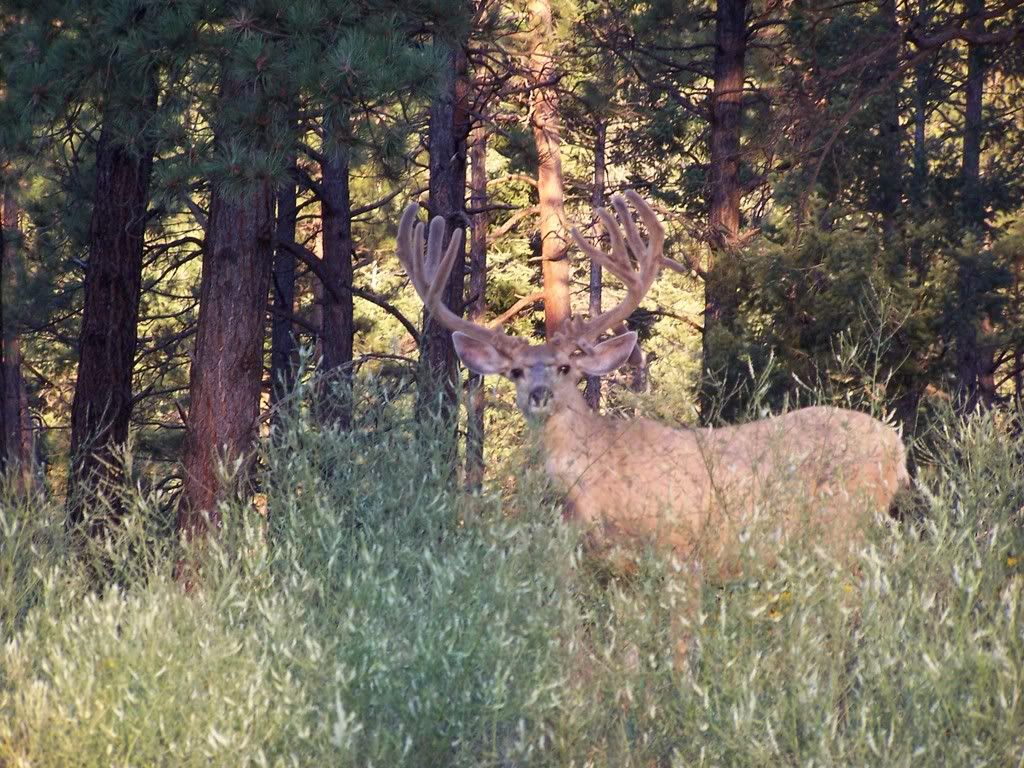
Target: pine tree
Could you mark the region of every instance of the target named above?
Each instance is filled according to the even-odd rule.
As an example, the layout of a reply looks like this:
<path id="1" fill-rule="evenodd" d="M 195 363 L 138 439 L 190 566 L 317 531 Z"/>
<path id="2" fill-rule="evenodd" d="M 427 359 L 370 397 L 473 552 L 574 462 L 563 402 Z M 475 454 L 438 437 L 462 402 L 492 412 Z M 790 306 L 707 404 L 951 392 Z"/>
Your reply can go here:
<path id="1" fill-rule="evenodd" d="M 298 214 L 296 162 L 293 155 L 288 162 L 288 177 L 283 180 L 277 192 L 276 213 L 275 245 L 271 291 L 271 403 L 276 406 L 294 387 L 298 361 L 298 346 L 296 340 L 296 333 L 292 319 L 295 308 L 296 274 L 296 255 L 287 245 L 295 240 Z"/>
<path id="2" fill-rule="evenodd" d="M 190 537 L 204 534 L 210 525 L 219 526 L 218 501 L 233 489 L 222 485 L 222 471 L 241 473 L 244 479 L 258 422 L 263 366 L 263 347 L 266 308 L 273 257 L 274 191 L 286 170 L 284 161 L 289 145 L 291 85 L 287 72 L 288 59 L 276 14 L 258 15 L 244 2 L 225 6 L 224 32 L 216 41 L 224 52 L 219 62 L 219 91 L 215 105 L 209 221 L 206 230 L 201 280 L 199 318 L 190 379 L 189 411 L 183 458 L 184 481 L 182 502 L 178 515 L 178 528 Z"/>
<path id="3" fill-rule="evenodd" d="M 453 32 L 442 30 L 435 34 L 434 45 L 439 52 L 440 66 L 437 91 L 431 102 L 428 127 L 429 155 L 429 183 L 428 212 L 430 217 L 441 216 L 446 220 L 445 241 L 449 241 L 454 230 L 465 226 L 466 171 L 467 143 L 470 127 L 468 110 L 469 88 L 466 57 L 467 33 L 458 29 Z M 420 382 L 417 394 L 417 411 L 422 420 L 439 408 L 442 419 L 449 419 L 454 411 L 459 366 L 449 330 L 432 321 L 428 312 L 424 311 L 420 351 Z M 464 289 L 465 265 L 463 241 L 463 255 L 457 259 L 442 293 L 442 301 L 461 315 Z"/>
<path id="4" fill-rule="evenodd" d="M 157 107 L 157 73 L 145 70 L 140 77 L 133 67 L 117 62 L 126 69 L 119 77 L 138 84 L 138 91 L 127 98 L 111 93 L 105 106 L 96 157 L 96 175 L 79 347 L 79 360 L 71 422 L 70 525 L 79 523 L 84 514 L 79 496 L 87 486 L 105 486 L 117 483 L 117 458 L 112 451 L 127 442 L 133 399 L 132 382 L 135 359 L 142 274 L 143 248 L 154 143 L 145 133 Z M 126 128 L 129 135 L 144 136 L 136 147 L 123 138 Z"/>
<path id="5" fill-rule="evenodd" d="M 5 431 L 0 436 L 0 442 L 4 443 L 3 458 L 7 469 L 13 472 L 15 488 L 23 495 L 35 486 L 35 442 L 28 406 L 28 397 L 23 368 L 21 335 L 16 325 L 10 322 L 0 328 L 4 332 L 0 339 L 3 389 L 0 402 L 3 412 L 2 422 Z M 13 183 L 9 182 L 4 188 L 0 208 L 0 228 L 6 233 L 0 241 L 5 249 L 0 254 L 0 258 L 5 264 L 9 283 L 0 285 L 10 297 L 19 289 L 18 251 L 21 240 L 21 215 Z"/>

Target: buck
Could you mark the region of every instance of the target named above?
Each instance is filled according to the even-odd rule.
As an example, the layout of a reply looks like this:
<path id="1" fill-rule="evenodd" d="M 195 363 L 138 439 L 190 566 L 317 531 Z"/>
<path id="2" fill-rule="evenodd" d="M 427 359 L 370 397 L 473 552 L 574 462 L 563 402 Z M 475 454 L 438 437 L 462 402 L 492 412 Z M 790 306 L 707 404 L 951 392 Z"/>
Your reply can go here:
<path id="1" fill-rule="evenodd" d="M 624 419 L 599 415 L 590 409 L 577 385 L 585 375 L 604 376 L 624 364 L 637 342 L 637 334 L 628 331 L 600 341 L 604 333 L 619 326 L 637 308 L 655 280 L 663 260 L 664 229 L 651 207 L 633 190 L 611 200 L 619 221 L 605 208 L 596 211 L 611 246 L 607 252 L 585 240 L 575 228 L 571 233 L 580 250 L 625 284 L 623 301 L 587 321 L 576 317 L 544 344 L 534 344 L 464 319 L 439 299 L 461 245 L 462 231 L 455 231 L 446 249 L 443 245 L 445 220 L 435 216 L 426 232 L 413 203 L 404 210 L 397 235 L 397 252 L 428 312 L 451 331 L 457 356 L 476 374 L 501 374 L 515 383 L 517 404 L 528 420 L 542 429 L 546 471 L 565 495 L 564 517 L 584 526 L 591 550 L 601 553 L 616 549 L 631 553 L 647 545 L 668 549 L 701 570 L 711 566 L 724 574 L 735 570 L 742 542 L 757 523 L 764 523 L 767 542 L 789 535 L 810 535 L 836 553 L 858 540 L 876 515 L 886 513 L 898 490 L 909 482 L 903 443 L 894 429 L 863 413 L 831 407 L 810 407 L 736 427 L 676 429 L 644 418 Z M 648 233 L 645 243 L 625 201 L 631 202 Z"/>

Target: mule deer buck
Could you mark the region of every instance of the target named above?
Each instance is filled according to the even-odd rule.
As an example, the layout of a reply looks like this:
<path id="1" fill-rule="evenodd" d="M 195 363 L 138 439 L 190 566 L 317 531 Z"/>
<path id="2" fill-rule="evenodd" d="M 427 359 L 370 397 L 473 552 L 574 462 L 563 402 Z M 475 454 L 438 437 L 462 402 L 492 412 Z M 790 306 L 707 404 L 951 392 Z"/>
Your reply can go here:
<path id="1" fill-rule="evenodd" d="M 545 344 L 534 344 L 461 318 L 439 299 L 461 245 L 462 231 L 455 231 L 446 249 L 443 245 L 445 222 L 436 216 L 427 230 L 417 219 L 417 204 L 408 205 L 400 221 L 396 250 L 423 302 L 435 319 L 451 330 L 457 355 L 477 374 L 500 374 L 514 381 L 519 409 L 542 428 L 546 471 L 566 495 L 564 518 L 583 524 L 590 547 L 600 552 L 621 547 L 627 553 L 649 544 L 669 549 L 699 569 L 713 565 L 724 576 L 736 566 L 743 532 L 761 520 L 773 534 L 764 538 L 770 543 L 778 536 L 807 534 L 820 544 L 842 548 L 857 540 L 876 515 L 886 513 L 897 491 L 909 481 L 903 444 L 894 429 L 863 413 L 831 407 L 811 407 L 735 427 L 675 429 L 644 418 L 621 419 L 602 416 L 590 410 L 578 386 L 584 375 L 605 376 L 624 364 L 638 341 L 635 332 L 624 332 L 600 342 L 601 334 L 620 325 L 637 308 L 658 274 L 663 259 L 664 229 L 651 207 L 634 191 L 611 200 L 619 221 L 603 207 L 596 211 L 611 245 L 606 253 L 572 230 L 573 238 L 584 253 L 624 283 L 627 294 L 619 304 L 586 321 L 575 318 Z M 628 198 L 649 234 L 645 243 L 626 205 Z"/>

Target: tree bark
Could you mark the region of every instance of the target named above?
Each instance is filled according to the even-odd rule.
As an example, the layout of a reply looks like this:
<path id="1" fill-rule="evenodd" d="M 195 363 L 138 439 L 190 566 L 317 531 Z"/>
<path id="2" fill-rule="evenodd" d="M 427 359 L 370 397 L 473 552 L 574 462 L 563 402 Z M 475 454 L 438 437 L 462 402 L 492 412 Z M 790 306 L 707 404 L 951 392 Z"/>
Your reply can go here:
<path id="1" fill-rule="evenodd" d="M 277 193 L 277 204 L 275 242 L 279 244 L 275 249 L 272 273 L 271 299 L 273 307 L 281 311 L 273 313 L 271 325 L 271 404 L 276 405 L 294 389 L 298 350 L 293 323 L 290 318 L 294 314 L 296 266 L 296 258 L 293 252 L 279 243 L 295 241 L 297 222 L 297 183 L 293 173 L 281 186 Z M 279 418 L 275 412 L 275 421 Z"/>
<path id="2" fill-rule="evenodd" d="M 323 233 L 323 266 L 335 290 L 326 289 L 323 295 L 324 307 L 321 330 L 322 357 L 321 372 L 324 377 L 321 417 L 325 422 L 334 423 L 344 429 L 351 427 L 352 413 L 351 395 L 354 325 L 352 285 L 353 277 L 350 193 L 349 188 L 349 152 L 336 141 L 327 141 L 326 157 L 322 167 L 321 202 Z"/>
<path id="3" fill-rule="evenodd" d="M 133 402 L 132 386 L 141 291 L 144 241 L 152 166 L 152 149 L 127 147 L 118 141 L 110 124 L 119 117 L 111 107 L 105 115 L 97 150 L 96 177 L 90 233 L 89 257 L 85 275 L 83 313 L 78 347 L 79 359 L 71 419 L 71 468 L 68 491 L 70 526 L 81 522 L 84 514 L 82 494 L 105 489 L 121 480 L 115 451 L 127 441 Z M 156 106 L 157 90 L 154 81 L 149 83 L 143 109 L 150 113 Z M 98 534 L 110 521 L 93 521 L 91 533 Z"/>
<path id="4" fill-rule="evenodd" d="M 244 473 L 256 432 L 262 381 L 266 305 L 273 257 L 274 195 L 269 181 L 259 181 L 242 191 L 229 192 L 216 185 L 212 191 L 200 286 L 200 307 L 190 385 L 190 403 L 184 450 L 184 479 L 183 498 L 178 517 L 178 528 L 190 538 L 203 536 L 221 523 L 216 503 L 234 489 L 222 485 L 218 464 Z M 246 87 L 228 77 L 222 89 L 225 110 L 235 101 L 253 97 L 254 87 Z"/>
<path id="5" fill-rule="evenodd" d="M 565 224 L 564 201 L 564 182 L 561 161 L 561 126 L 558 95 L 554 83 L 558 73 L 549 50 L 553 34 L 552 8 L 550 0 L 531 0 L 528 4 L 530 26 L 534 35 L 529 61 L 529 75 L 532 92 L 531 120 L 538 157 L 539 231 L 540 235 L 546 335 L 549 339 L 571 316 L 570 275 L 568 256 L 568 234 Z"/>
<path id="6" fill-rule="evenodd" d="M 711 98 L 710 153 L 710 199 L 709 212 L 710 236 L 714 247 L 719 250 L 733 246 L 737 240 L 740 227 L 740 205 L 742 197 L 740 178 L 740 146 L 742 122 L 742 98 L 745 75 L 745 56 L 747 40 L 746 15 L 747 0 L 717 0 L 716 13 L 713 93 Z"/>
<path id="7" fill-rule="evenodd" d="M 594 177 L 591 201 L 594 211 L 605 205 L 607 123 L 599 117 L 595 125 L 594 162 Z M 602 266 L 591 260 L 588 290 L 588 313 L 590 317 L 596 317 L 601 313 L 602 303 Z M 600 408 L 601 392 L 601 377 L 589 375 L 586 379 L 585 398 L 590 407 L 596 411 Z"/>
<path id="8" fill-rule="evenodd" d="M 989 409 L 996 401 L 994 355 L 989 339 L 992 322 L 978 310 L 981 278 L 977 253 L 961 255 L 958 267 L 958 316 L 956 320 L 956 365 L 962 403 L 969 411 L 978 405 Z M 962 212 L 965 230 L 975 234 L 974 248 L 981 249 L 985 226 L 980 174 L 981 147 L 983 134 L 983 87 L 986 73 L 983 46 L 968 41 L 962 164 Z M 967 28 L 974 35 L 983 35 L 985 30 L 984 18 L 985 0 L 968 0 L 965 11 L 972 16 Z"/>
<path id="9" fill-rule="evenodd" d="M 967 74 L 965 84 L 965 102 L 962 171 L 962 208 L 965 227 L 980 233 L 984 225 L 984 215 L 980 184 L 980 161 L 983 126 L 983 91 L 985 72 L 983 45 L 968 42 L 967 47 Z M 984 20 L 982 16 L 985 10 L 984 0 L 967 0 L 966 9 L 973 17 L 968 24 L 969 30 L 976 35 L 984 33 Z"/>
<path id="10" fill-rule="evenodd" d="M 429 217 L 442 216 L 447 223 L 445 237 L 446 243 L 454 229 L 465 227 L 466 163 L 467 140 L 469 131 L 467 61 L 463 41 L 438 41 L 444 56 L 440 89 L 430 108 L 429 132 Z M 416 410 L 421 419 L 440 410 L 441 417 L 450 418 L 455 411 L 458 364 L 449 330 L 436 323 L 425 310 L 421 338 L 420 355 L 421 371 Z M 459 314 L 462 310 L 465 266 L 463 257 L 457 257 L 441 297 L 445 304 Z"/>
<path id="11" fill-rule="evenodd" d="M 27 393 L 22 371 L 22 360 L 19 334 L 8 313 L 2 328 L 3 336 L 0 345 L 2 349 L 2 404 L 4 433 L 0 434 L 6 468 L 13 476 L 16 491 L 22 495 L 28 493 L 34 485 L 34 438 L 27 400 Z M 4 248 L 0 258 L 4 263 L 8 284 L 0 284 L 9 297 L 18 290 L 18 271 L 15 263 L 20 231 L 20 212 L 14 196 L 8 187 L 4 193 L 0 215 L 0 227 L 4 232 L 3 244 Z"/>
<path id="12" fill-rule="evenodd" d="M 471 179 L 470 186 L 470 207 L 476 212 L 472 217 L 469 262 L 469 294 L 472 299 L 468 306 L 468 319 L 481 324 L 487 311 L 486 294 L 487 270 L 487 237 L 488 215 L 485 209 L 487 202 L 486 128 L 482 122 L 477 124 L 471 137 L 470 150 Z M 482 376 L 470 371 L 467 381 L 466 485 L 468 490 L 477 491 L 482 487 L 484 472 L 485 413 L 486 401 Z"/>
<path id="13" fill-rule="evenodd" d="M 742 114 L 742 99 L 745 76 L 745 57 L 748 32 L 746 22 L 747 0 L 718 0 L 716 7 L 715 46 L 713 69 L 713 89 L 710 108 L 709 227 L 710 248 L 705 283 L 704 332 L 702 338 L 703 366 L 707 370 L 716 366 L 714 343 L 717 326 L 728 326 L 733 313 L 734 291 L 728 280 L 720 279 L 720 261 L 736 257 L 734 252 L 738 244 L 741 219 L 740 209 L 743 193 L 740 177 Z M 706 398 L 702 397 L 702 410 L 706 410 Z"/>

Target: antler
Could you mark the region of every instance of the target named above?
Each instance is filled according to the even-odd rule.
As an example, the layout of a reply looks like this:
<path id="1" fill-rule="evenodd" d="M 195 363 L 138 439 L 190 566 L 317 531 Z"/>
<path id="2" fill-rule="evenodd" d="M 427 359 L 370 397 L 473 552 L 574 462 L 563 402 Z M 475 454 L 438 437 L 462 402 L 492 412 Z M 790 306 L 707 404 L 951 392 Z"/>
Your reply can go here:
<path id="1" fill-rule="evenodd" d="M 461 332 L 477 340 L 491 345 L 502 351 L 510 351 L 519 340 L 508 336 L 502 331 L 486 327 L 465 319 L 446 306 L 441 297 L 455 260 L 461 249 L 463 234 L 461 229 L 454 230 L 447 248 L 442 249 L 446 223 L 442 216 L 436 216 L 431 220 L 425 244 L 425 224 L 417 220 L 418 203 L 411 203 L 404 211 L 400 220 L 397 237 L 397 253 L 425 307 L 436 321 L 450 330 Z"/>
<path id="2" fill-rule="evenodd" d="M 571 331 L 575 339 L 585 344 L 595 342 L 602 332 L 623 322 L 638 307 L 657 276 L 661 265 L 665 236 L 665 229 L 649 204 L 633 190 L 626 190 L 623 195 L 633 205 L 646 227 L 649 235 L 648 243 L 644 243 L 623 197 L 615 196 L 611 201 L 621 223 L 621 227 L 606 208 L 597 208 L 596 212 L 610 240 L 611 252 L 607 253 L 584 239 L 576 228 L 570 230 L 575 242 L 585 254 L 621 280 L 627 289 L 626 297 L 619 304 L 584 322 L 575 323 Z M 636 262 L 636 269 L 630 258 L 630 251 Z"/>

